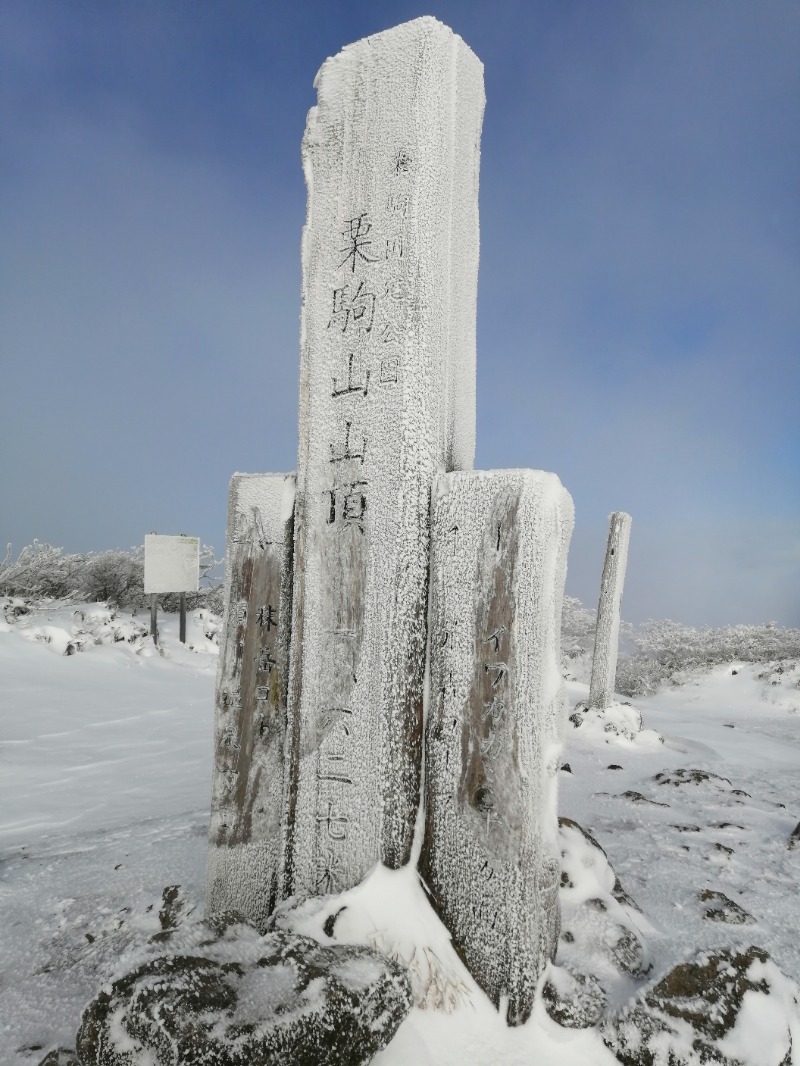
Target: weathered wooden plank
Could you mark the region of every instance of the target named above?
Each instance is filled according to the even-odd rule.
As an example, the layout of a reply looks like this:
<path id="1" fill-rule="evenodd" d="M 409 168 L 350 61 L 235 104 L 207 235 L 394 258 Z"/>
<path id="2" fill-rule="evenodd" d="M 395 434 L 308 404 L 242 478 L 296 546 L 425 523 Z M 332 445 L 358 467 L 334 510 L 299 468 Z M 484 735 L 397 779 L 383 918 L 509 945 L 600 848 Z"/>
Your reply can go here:
<path id="1" fill-rule="evenodd" d="M 419 796 L 429 531 L 429 493 L 435 473 L 471 466 L 474 452 L 475 312 L 478 246 L 477 201 L 479 138 L 483 107 L 482 65 L 461 40 L 434 19 L 423 18 L 351 45 L 324 65 L 317 78 L 318 104 L 309 114 L 303 150 L 308 189 L 308 215 L 303 237 L 303 285 L 297 523 L 290 693 L 289 847 L 285 893 L 340 891 L 357 883 L 377 860 L 396 868 L 409 860 Z"/>
<path id="2" fill-rule="evenodd" d="M 572 500 L 555 475 L 537 471 L 515 470 L 448 474 L 437 479 L 433 493 L 430 628 L 430 694 L 426 735 L 426 824 L 419 868 L 435 907 L 474 978 L 513 1025 L 524 1022 L 531 1012 L 537 979 L 555 950 L 559 931 L 556 775 L 559 763 L 563 694 L 560 666 L 560 622 L 568 545 L 573 525 Z"/>
<path id="3" fill-rule="evenodd" d="M 630 515 L 622 511 L 610 514 L 610 523 L 598 605 L 596 630 L 590 687 L 589 707 L 603 709 L 610 706 L 614 698 L 616 668 L 618 655 L 620 612 L 632 520 Z"/>
<path id="4" fill-rule="evenodd" d="M 226 607 L 216 687 L 215 744 L 206 903 L 207 914 L 233 908 L 263 928 L 279 897 L 284 843 L 284 770 L 289 643 L 291 615 L 294 476 L 235 474 L 230 486 L 226 554 Z"/>

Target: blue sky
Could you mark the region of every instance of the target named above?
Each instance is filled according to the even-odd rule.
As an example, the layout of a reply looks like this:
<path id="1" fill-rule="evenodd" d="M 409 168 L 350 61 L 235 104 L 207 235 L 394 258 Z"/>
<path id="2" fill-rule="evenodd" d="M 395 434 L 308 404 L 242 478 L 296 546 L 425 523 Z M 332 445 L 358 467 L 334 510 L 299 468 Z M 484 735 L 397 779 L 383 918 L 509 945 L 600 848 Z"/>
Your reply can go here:
<path id="1" fill-rule="evenodd" d="M 610 511 L 628 510 L 633 523 L 623 614 L 632 621 L 668 617 L 694 624 L 776 621 L 800 626 L 800 525 L 798 521 L 800 317 L 800 5 L 794 0 L 497 0 L 491 3 L 186 0 L 0 0 L 0 390 L 4 447 L 0 471 L 0 537 L 17 551 L 35 537 L 75 552 L 141 543 L 145 531 L 186 532 L 223 548 L 227 485 L 232 471 L 289 471 L 296 465 L 301 231 L 306 208 L 299 148 L 317 68 L 346 43 L 422 14 L 434 14 L 460 34 L 484 62 L 487 96 L 481 160 L 477 467 L 530 467 L 556 471 L 573 496 L 577 513 L 566 591 L 595 604 Z"/>

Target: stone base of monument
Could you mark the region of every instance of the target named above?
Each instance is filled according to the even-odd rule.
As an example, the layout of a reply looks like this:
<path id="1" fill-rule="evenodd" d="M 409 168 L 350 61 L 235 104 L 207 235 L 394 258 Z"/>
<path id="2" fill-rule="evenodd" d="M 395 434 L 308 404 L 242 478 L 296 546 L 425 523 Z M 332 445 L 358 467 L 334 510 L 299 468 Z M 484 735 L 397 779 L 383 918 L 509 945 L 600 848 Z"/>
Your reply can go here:
<path id="1" fill-rule="evenodd" d="M 337 945 L 326 947 L 306 937 L 280 931 L 262 936 L 230 913 L 175 934 L 177 953 L 151 958 L 100 992 L 84 1011 L 75 1049 L 81 1066 L 129 1066 L 138 1061 L 152 1066 L 209 1063 L 219 1066 L 239 1066 L 250 1062 L 265 1066 L 357 1066 L 368 1061 L 391 1040 L 412 1004 L 408 973 L 394 961 L 367 947 Z"/>

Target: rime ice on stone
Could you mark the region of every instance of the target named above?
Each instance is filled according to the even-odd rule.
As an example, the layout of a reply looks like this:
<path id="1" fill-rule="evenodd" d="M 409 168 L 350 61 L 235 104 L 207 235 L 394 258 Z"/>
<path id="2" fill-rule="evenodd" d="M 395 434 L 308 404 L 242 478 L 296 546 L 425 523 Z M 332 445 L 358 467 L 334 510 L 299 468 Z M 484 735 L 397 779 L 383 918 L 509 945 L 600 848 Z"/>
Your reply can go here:
<path id="1" fill-rule="evenodd" d="M 475 979 L 498 1007 L 506 995 L 508 1024 L 521 1024 L 530 1015 L 538 976 L 555 951 L 559 928 L 558 896 L 559 862 L 556 787 L 563 697 L 559 648 L 567 549 L 573 526 L 572 500 L 555 475 L 536 471 L 513 470 L 484 473 L 454 473 L 437 478 L 432 499 L 430 689 L 426 742 L 426 822 L 420 869 L 438 912 Z"/>
<path id="2" fill-rule="evenodd" d="M 284 760 L 291 598 L 291 569 L 295 480 L 293 476 L 236 474 L 230 486 L 226 556 L 226 607 L 217 679 L 215 718 L 215 745 L 208 867 L 206 913 L 234 909 L 262 927 L 279 897 L 283 842 Z"/>
<path id="3" fill-rule="evenodd" d="M 608 541 L 602 576 L 597 618 L 589 701 L 589 707 L 603 709 L 611 705 L 614 697 L 621 601 L 627 560 L 628 547 L 632 520 L 630 515 L 622 511 L 611 513 Z"/>
<path id="4" fill-rule="evenodd" d="M 317 77 L 318 105 L 309 112 L 303 150 L 309 208 L 304 232 L 297 524 L 289 717 L 289 849 L 285 892 L 336 892 L 356 884 L 377 860 L 394 869 L 409 860 L 419 793 L 429 531 L 429 495 L 434 474 L 472 466 L 474 446 L 475 315 L 478 250 L 477 192 L 480 130 L 484 100 L 481 62 L 449 28 L 426 16 L 352 45 L 324 64 Z"/>

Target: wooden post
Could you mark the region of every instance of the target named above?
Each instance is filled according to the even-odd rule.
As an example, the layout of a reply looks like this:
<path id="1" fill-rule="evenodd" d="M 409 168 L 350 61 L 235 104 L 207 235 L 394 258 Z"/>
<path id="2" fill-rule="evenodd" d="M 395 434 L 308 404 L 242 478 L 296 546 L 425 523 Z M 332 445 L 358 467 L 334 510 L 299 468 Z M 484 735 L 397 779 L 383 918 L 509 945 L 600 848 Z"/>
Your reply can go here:
<path id="1" fill-rule="evenodd" d="M 179 639 L 181 643 L 186 644 L 186 593 L 180 593 L 180 611 L 179 634 Z"/>
<path id="2" fill-rule="evenodd" d="M 291 614 L 294 476 L 235 474 L 230 486 L 225 580 L 226 600 L 224 630 L 221 636 L 215 707 L 215 742 L 206 901 L 206 914 L 235 909 L 263 930 L 279 898 L 284 847 L 284 759 L 290 618 Z"/>
<path id="3" fill-rule="evenodd" d="M 615 512 L 610 515 L 610 525 L 598 604 L 596 631 L 590 688 L 589 707 L 603 709 L 611 705 L 614 698 L 621 602 L 626 568 L 629 539 L 632 520 L 630 515 L 624 512 Z"/>
<path id="4" fill-rule="evenodd" d="M 430 629 L 430 691 L 426 738 L 426 828 L 419 867 L 437 913 L 450 932 L 456 949 L 479 985 L 513 1026 L 530 1017 L 538 979 L 557 948 L 560 922 L 558 898 L 560 868 L 556 800 L 564 695 L 560 669 L 560 625 L 567 551 L 573 524 L 573 502 L 555 474 L 538 471 L 514 470 L 449 474 L 438 478 L 433 491 Z"/>
<path id="5" fill-rule="evenodd" d="M 335 893 L 356 885 L 377 861 L 396 869 L 410 860 L 419 799 L 426 644 L 430 490 L 435 474 L 473 465 L 475 423 L 475 319 L 478 254 L 478 160 L 484 97 L 481 63 L 459 37 L 435 19 L 426 16 L 355 43 L 324 64 L 316 80 L 319 104 L 309 112 L 302 151 L 310 200 L 304 232 L 299 441 L 289 721 L 289 857 L 285 894 Z"/>
<path id="6" fill-rule="evenodd" d="M 157 612 L 157 594 L 151 594 L 150 615 L 150 633 L 156 646 L 158 645 Z"/>

